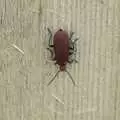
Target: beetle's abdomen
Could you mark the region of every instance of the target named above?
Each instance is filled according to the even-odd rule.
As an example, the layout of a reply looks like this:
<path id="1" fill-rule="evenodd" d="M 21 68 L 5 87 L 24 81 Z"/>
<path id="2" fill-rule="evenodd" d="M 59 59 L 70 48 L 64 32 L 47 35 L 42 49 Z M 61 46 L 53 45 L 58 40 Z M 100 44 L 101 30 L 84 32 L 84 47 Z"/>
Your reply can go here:
<path id="1" fill-rule="evenodd" d="M 68 44 L 69 41 L 68 36 L 65 32 L 61 31 L 61 33 L 59 30 L 59 32 L 55 34 L 54 39 L 54 45 L 55 57 L 57 64 L 61 65 L 61 66 L 66 64 L 67 60 L 68 62 L 69 50 L 69 42 Z"/>

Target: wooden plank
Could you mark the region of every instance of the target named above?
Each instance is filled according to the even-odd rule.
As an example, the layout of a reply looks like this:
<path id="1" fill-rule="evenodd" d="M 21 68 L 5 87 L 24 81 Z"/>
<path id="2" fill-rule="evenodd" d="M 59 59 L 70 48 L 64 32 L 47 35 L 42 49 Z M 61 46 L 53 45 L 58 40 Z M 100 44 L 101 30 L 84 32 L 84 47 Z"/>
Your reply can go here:
<path id="1" fill-rule="evenodd" d="M 54 0 L 33 0 L 35 1 L 27 0 L 0 0 L 0 46 L 0 118 L 2 120 L 34 120 L 85 120 L 120 120 L 120 107 L 119 103 L 120 95 L 120 88 L 119 81 L 120 77 L 119 73 L 120 59 L 119 24 L 119 0 Z M 77 57 L 78 63 L 66 66 L 68 71 L 69 71 L 77 85 L 78 86 L 74 87 L 69 77 L 66 73 L 62 72 L 56 77 L 52 84 L 48 88 L 47 84 L 52 78 L 58 69 L 50 59 L 49 51 L 46 50 L 48 43 L 48 39 L 47 26 L 51 29 L 53 33 L 60 28 L 67 30 L 70 34 L 71 31 L 75 32 L 74 38 L 79 37 L 80 39 L 77 44 Z"/>

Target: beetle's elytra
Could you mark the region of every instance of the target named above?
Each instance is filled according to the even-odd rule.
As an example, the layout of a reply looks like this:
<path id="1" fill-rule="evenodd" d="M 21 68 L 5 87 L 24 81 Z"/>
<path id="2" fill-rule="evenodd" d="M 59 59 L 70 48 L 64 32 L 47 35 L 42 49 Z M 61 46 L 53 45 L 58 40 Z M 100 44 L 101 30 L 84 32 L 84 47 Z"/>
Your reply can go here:
<path id="1" fill-rule="evenodd" d="M 54 35 L 52 38 L 52 33 L 50 29 L 48 27 L 49 36 L 50 34 L 49 41 L 49 47 L 47 49 L 51 52 L 51 56 L 54 61 L 56 61 L 55 64 L 58 64 L 60 66 L 60 70 L 56 73 L 52 80 L 48 83 L 49 86 L 61 70 L 62 71 L 66 71 L 72 80 L 72 81 L 75 86 L 75 83 L 73 79 L 72 78 L 72 77 L 66 69 L 66 64 L 68 63 L 72 63 L 72 62 L 77 60 L 73 59 L 70 60 L 70 56 L 76 53 L 76 47 L 75 45 L 77 44 L 75 44 L 78 39 L 77 38 L 73 41 L 72 42 L 72 37 L 74 33 L 72 32 L 71 31 L 70 38 L 68 34 L 65 30 L 61 29 L 59 29 Z M 52 39 L 53 37 L 53 41 Z"/>

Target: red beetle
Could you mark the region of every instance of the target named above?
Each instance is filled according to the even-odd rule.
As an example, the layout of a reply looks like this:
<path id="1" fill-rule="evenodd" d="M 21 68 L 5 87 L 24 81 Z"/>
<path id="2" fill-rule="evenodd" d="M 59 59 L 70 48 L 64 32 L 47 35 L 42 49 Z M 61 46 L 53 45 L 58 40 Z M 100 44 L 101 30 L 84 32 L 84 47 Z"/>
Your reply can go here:
<path id="1" fill-rule="evenodd" d="M 77 38 L 73 41 L 72 42 L 72 37 L 74 33 L 72 32 L 70 36 L 70 38 L 67 32 L 62 29 L 59 29 L 55 34 L 53 38 L 53 44 L 52 41 L 52 33 L 50 29 L 48 27 L 48 31 L 50 35 L 49 42 L 49 47 L 47 48 L 51 53 L 53 60 L 57 61 L 56 62 L 55 64 L 58 64 L 60 66 L 60 70 L 56 73 L 52 80 L 48 83 L 49 86 L 61 70 L 62 71 L 66 71 L 70 77 L 74 85 L 75 85 L 75 83 L 72 77 L 68 71 L 66 69 L 66 64 L 68 63 L 72 63 L 72 62 L 77 60 L 74 59 L 70 61 L 70 58 L 69 57 L 74 54 L 75 54 L 76 50 L 75 47 L 75 43 L 78 39 Z M 53 50 L 51 49 L 52 47 L 53 49 Z M 54 58 L 53 56 L 54 53 Z"/>

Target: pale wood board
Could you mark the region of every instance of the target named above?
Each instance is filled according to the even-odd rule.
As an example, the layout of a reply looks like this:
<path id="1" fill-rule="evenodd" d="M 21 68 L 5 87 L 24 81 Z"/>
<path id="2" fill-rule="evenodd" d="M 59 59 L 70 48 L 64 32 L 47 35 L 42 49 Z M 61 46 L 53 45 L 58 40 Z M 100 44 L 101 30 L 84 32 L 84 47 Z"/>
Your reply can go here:
<path id="1" fill-rule="evenodd" d="M 119 120 L 120 118 L 120 35 L 120 18 L 119 14 L 120 8 L 120 4 L 119 0 L 40 0 L 0 0 L 0 120 Z M 78 62 L 71 65 L 67 64 L 67 69 L 72 76 L 77 86 L 73 86 L 72 82 L 66 72 L 62 72 L 58 75 L 50 86 L 46 86 L 59 68 L 51 60 L 49 51 L 47 51 L 49 37 L 47 30 L 48 26 L 52 30 L 53 34 L 60 28 L 67 30 L 69 34 L 71 31 L 75 32 L 74 38 L 79 37 L 79 41 L 77 43 L 77 54 L 76 58 Z"/>

